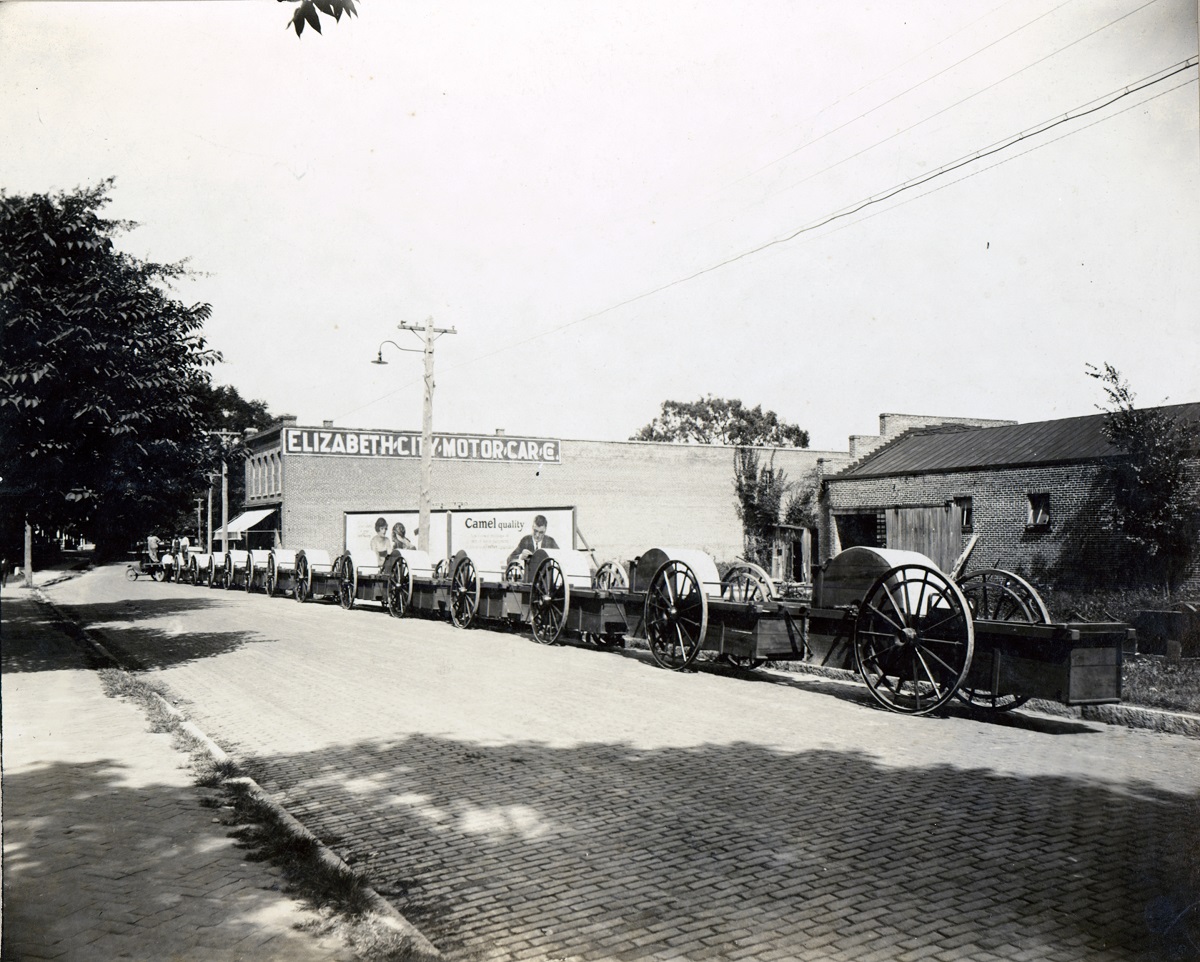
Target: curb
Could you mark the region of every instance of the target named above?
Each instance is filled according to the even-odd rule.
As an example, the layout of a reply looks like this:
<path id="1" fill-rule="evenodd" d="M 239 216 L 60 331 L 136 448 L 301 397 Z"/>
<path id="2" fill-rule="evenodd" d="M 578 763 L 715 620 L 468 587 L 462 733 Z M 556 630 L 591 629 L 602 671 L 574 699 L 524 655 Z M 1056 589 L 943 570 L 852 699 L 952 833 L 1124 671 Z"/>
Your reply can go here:
<path id="1" fill-rule="evenodd" d="M 364 884 L 362 891 L 370 905 L 369 920 L 405 939 L 409 958 L 415 962 L 442 962 L 443 956 L 430 940 L 369 884 Z M 283 807 L 252 778 L 244 775 L 225 779 L 225 783 L 242 788 L 266 808 L 284 829 L 295 837 L 312 845 L 321 862 L 332 869 L 354 875 L 354 870 Z M 232 762 L 231 757 L 206 734 L 193 724 L 177 709 L 156 692 L 150 691 L 149 695 L 210 758 L 217 765 Z M 73 626 L 78 635 L 115 669 L 126 675 L 131 674 L 120 661 L 103 643 L 95 632 L 67 617 L 41 590 L 41 585 L 33 587 L 35 599 L 51 610 L 59 622 Z"/>
<path id="2" fill-rule="evenodd" d="M 1200 739 L 1200 715 L 1182 713 L 1125 704 L 1078 706 L 1068 706 L 1031 698 L 1024 710 L 1047 716 L 1073 718 L 1127 728 L 1142 729 Z M 860 676 L 852 670 L 811 665 L 797 662 L 787 662 L 788 667 L 779 670 L 795 674 L 804 674 L 862 685 Z"/>

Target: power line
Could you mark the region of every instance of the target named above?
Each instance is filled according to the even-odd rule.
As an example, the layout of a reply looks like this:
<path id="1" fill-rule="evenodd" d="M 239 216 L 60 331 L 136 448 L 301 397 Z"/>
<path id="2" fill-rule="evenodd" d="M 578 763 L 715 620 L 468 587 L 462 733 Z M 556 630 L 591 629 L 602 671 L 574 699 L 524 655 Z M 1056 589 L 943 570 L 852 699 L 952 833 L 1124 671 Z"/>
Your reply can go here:
<path id="1" fill-rule="evenodd" d="M 994 162 L 982 168 L 963 175 L 894 205 L 833 229 L 824 235 L 856 226 L 871 218 L 892 212 L 899 207 L 913 203 L 931 195 L 1019 159 L 1035 151 L 1042 149 L 1090 128 L 1109 121 L 1116 117 L 1161 98 L 1180 88 L 1197 83 L 1197 78 L 1192 78 L 1112 113 L 1070 130 L 1049 140 L 1032 145 L 1013 155 Z"/>
<path id="2" fill-rule="evenodd" d="M 979 48 L 961 59 L 865 111 L 857 116 L 755 169 L 734 183 L 739 183 L 789 158 L 837 132 L 859 121 L 957 67 L 994 46 L 1010 38 L 1074 1 L 1066 0 L 1057 6 L 1004 35 Z M 1149 0 L 1148 5 L 1158 0 Z"/>
<path id="3" fill-rule="evenodd" d="M 916 122 L 893 133 L 870 145 L 772 193 L 771 196 L 793 189 L 846 163 L 950 111 L 985 93 L 1099 33 L 1109 28 L 1159 1 L 1160 0 L 1148 0 L 1137 8 L 1099 27 L 1023 67 Z M 804 145 L 791 153 L 795 154 L 809 145 Z"/>
<path id="4" fill-rule="evenodd" d="M 715 271 L 848 217 L 963 168 L 1071 121 L 1090 115 L 1197 65 L 1199 58 L 1194 56 L 1069 111 L 944 165 L 935 170 L 903 182 L 799 228 L 783 236 L 764 243 L 692 273 L 612 304 L 600 310 L 530 336 L 489 353 L 449 366 L 448 371 L 478 363 L 599 317 Z M 1023 152 L 1019 156 L 1113 118 L 1105 117 Z M 350 414 L 390 397 L 410 384 L 345 413 Z M 1176 89 L 1196 81 L 1192 79 L 1169 89 Z M 974 176 L 985 171 L 981 170 L 967 176 Z M 929 191 L 914 200 L 935 192 Z M 1112 114 L 1117 117 L 1123 110 Z M 1000 164 L 992 164 L 987 170 Z"/>

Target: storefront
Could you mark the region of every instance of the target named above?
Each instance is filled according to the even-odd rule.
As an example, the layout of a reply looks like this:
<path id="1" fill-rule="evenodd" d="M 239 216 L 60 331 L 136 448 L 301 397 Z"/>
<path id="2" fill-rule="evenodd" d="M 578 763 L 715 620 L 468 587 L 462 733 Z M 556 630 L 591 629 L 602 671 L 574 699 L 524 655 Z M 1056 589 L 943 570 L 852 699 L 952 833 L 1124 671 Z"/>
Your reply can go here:
<path id="1" fill-rule="evenodd" d="M 433 439 L 431 548 L 452 551 L 485 537 L 515 547 L 536 512 L 553 521 L 550 533 L 561 546 L 592 550 L 599 561 L 631 558 L 654 546 L 704 549 L 718 561 L 736 559 L 742 552 L 742 532 L 733 485 L 735 448 L 727 446 L 569 440 L 519 436 L 438 434 Z M 250 457 L 246 466 L 247 513 L 268 511 L 247 530 L 253 548 L 262 540 L 294 548 L 318 548 L 338 553 L 352 541 L 373 536 L 376 523 L 383 518 L 390 530 L 398 521 L 415 544 L 422 439 L 419 432 L 301 426 L 286 418 L 278 426 L 248 438 Z M 847 453 L 788 448 L 762 450 L 762 457 L 797 483 L 811 477 L 821 460 L 828 471 L 848 464 Z"/>

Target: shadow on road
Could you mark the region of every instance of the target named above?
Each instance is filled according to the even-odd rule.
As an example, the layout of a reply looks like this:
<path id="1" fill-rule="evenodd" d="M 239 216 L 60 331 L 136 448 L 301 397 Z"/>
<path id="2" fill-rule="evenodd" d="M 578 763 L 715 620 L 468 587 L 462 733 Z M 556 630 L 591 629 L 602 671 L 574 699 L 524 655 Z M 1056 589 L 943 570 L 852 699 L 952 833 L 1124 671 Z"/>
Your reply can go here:
<path id="1" fill-rule="evenodd" d="M 188 630 L 184 620 L 190 612 L 221 605 L 219 598 L 200 598 L 127 599 L 115 602 L 61 605 L 62 617 L 55 608 L 45 604 L 23 606 L 23 624 L 4 637 L 4 672 L 29 672 L 76 666 L 60 664 L 44 629 L 48 627 L 81 643 L 89 667 L 102 667 L 108 662 L 88 648 L 85 640 L 89 633 L 116 657 L 124 667 L 135 670 L 169 667 L 225 654 L 262 639 L 251 631 L 201 633 Z"/>
<path id="2" fill-rule="evenodd" d="M 854 959 L 881 948 L 962 947 L 960 958 L 1036 958 L 1063 949 L 1081 959 L 1192 959 L 1195 915 L 1176 918 L 1195 900 L 1198 838 L 1195 802 L 1148 785 L 1056 777 L 1013 777 L 946 766 L 894 769 L 860 753 L 820 751 L 784 755 L 750 743 L 648 751 L 607 743 L 563 749 L 536 744 L 475 745 L 422 736 L 391 744 L 359 744 L 319 754 L 254 759 L 254 776 L 283 794 L 289 809 L 357 866 L 445 951 L 449 958 L 615 957 L 639 960 L 671 948 L 682 958 L 720 958 L 753 945 L 765 952 L 795 947 L 795 958 Z"/>

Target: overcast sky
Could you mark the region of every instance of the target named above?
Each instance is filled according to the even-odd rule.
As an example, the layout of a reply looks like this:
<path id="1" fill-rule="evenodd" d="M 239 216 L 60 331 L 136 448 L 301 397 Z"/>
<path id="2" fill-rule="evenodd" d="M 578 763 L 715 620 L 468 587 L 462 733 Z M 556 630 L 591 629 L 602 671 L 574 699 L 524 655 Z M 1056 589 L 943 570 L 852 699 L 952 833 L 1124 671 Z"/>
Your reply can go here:
<path id="1" fill-rule="evenodd" d="M 309 424 L 420 429 L 421 357 L 384 347 L 387 368 L 369 365 L 382 339 L 420 348 L 397 321 L 457 328 L 437 341 L 435 429 L 570 438 L 624 439 L 654 417 L 664 399 L 692 400 L 709 393 L 761 405 L 810 430 L 814 448 L 845 451 L 848 434 L 875 433 L 881 411 L 1037 420 L 1093 413 L 1103 396 L 1084 364 L 1114 363 L 1146 404 L 1200 400 L 1200 172 L 1196 0 L 804 0 L 581 2 L 359 0 L 360 16 L 299 37 L 284 29 L 292 6 L 268 0 L 209 2 L 0 2 L 0 186 L 13 194 L 73 188 L 116 176 L 111 214 L 140 222 L 121 246 L 155 261 L 187 258 L 199 277 L 177 288 L 181 300 L 214 305 L 207 338 L 225 357 L 214 378 Z M 1026 133 L 1030 137 L 889 197 L 888 192 Z M 870 199 L 861 211 L 819 224 Z"/>

